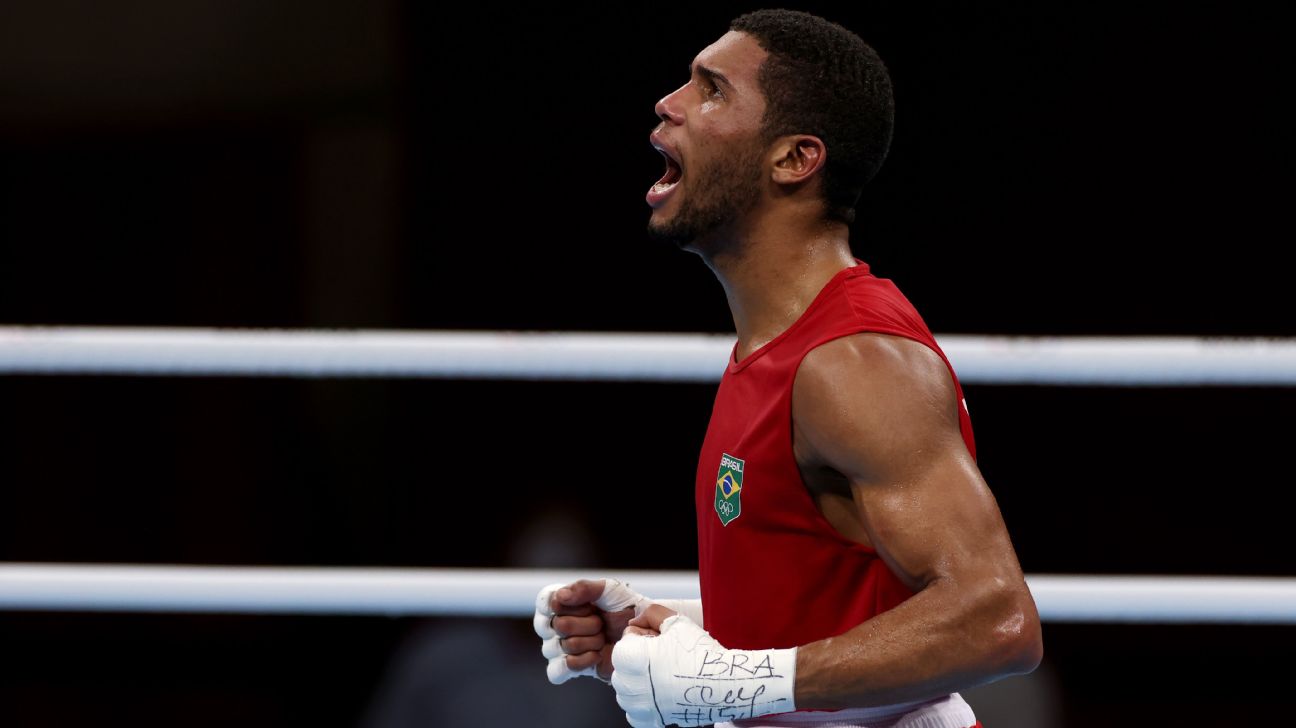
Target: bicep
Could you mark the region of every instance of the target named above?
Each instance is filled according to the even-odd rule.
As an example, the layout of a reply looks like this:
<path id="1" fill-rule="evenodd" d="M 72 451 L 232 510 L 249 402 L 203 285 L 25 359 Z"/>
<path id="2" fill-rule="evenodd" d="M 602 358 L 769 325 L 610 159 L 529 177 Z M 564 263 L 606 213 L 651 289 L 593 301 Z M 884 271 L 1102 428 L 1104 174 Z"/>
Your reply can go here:
<path id="1" fill-rule="evenodd" d="M 852 494 L 861 519 L 881 558 L 915 592 L 938 578 L 981 578 L 1005 570 L 1015 579 L 1020 573 L 998 506 L 970 456 L 947 445 L 931 449 L 924 463 L 897 472 L 885 479 L 851 478 Z"/>
<path id="2" fill-rule="evenodd" d="M 855 510 L 875 549 L 895 575 L 916 592 L 938 578 L 1020 577 L 1020 570 L 997 504 L 963 440 L 959 426 L 957 397 L 946 363 L 925 344 L 901 337 L 868 333 L 839 338 L 810 351 L 798 372 L 794 393 L 794 415 L 798 432 L 818 461 L 842 474 L 849 484 Z"/>

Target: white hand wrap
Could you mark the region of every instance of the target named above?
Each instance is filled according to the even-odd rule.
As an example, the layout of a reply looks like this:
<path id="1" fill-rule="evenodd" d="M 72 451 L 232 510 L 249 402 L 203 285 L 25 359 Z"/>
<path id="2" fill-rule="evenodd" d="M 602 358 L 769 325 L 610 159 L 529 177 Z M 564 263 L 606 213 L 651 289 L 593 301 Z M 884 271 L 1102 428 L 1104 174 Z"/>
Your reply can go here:
<path id="1" fill-rule="evenodd" d="M 534 630 L 542 640 L 542 655 L 548 660 L 547 675 L 551 683 L 560 684 L 576 676 L 589 676 L 601 679 L 596 672 L 597 665 L 578 670 L 568 667 L 559 637 L 552 627 L 551 620 L 555 614 L 549 606 L 553 593 L 569 584 L 550 584 L 541 589 L 536 600 L 536 611 L 533 621 Z M 593 604 L 606 612 L 615 612 L 634 606 L 635 616 L 639 616 L 651 602 L 648 598 L 636 592 L 616 579 L 604 579 L 605 585 L 601 596 Z"/>
<path id="2" fill-rule="evenodd" d="M 624 635 L 613 651 L 614 670 L 611 682 L 616 691 L 618 704 L 626 711 L 628 723 L 635 728 L 662 728 L 666 725 L 701 726 L 723 721 L 794 711 L 794 685 L 797 648 L 761 650 L 732 650 L 725 648 L 700 627 L 685 616 L 677 615 L 662 621 L 660 636 Z"/>
<path id="3" fill-rule="evenodd" d="M 687 617 L 699 626 L 704 624 L 702 604 L 700 599 L 656 599 L 651 602 L 663 606 Z"/>

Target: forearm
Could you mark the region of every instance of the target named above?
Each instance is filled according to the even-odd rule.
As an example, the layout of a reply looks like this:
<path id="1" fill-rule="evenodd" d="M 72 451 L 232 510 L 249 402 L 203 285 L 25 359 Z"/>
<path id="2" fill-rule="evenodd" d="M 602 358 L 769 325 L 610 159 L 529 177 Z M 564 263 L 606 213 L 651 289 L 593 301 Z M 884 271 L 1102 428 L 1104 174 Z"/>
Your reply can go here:
<path id="1" fill-rule="evenodd" d="M 890 704 L 932 698 L 1033 669 L 1039 660 L 1040 642 L 1037 611 L 1026 588 L 988 587 L 985 581 L 972 580 L 979 587 L 962 587 L 950 579 L 938 579 L 908 600 L 838 636 L 801 646 L 797 653 L 795 699 L 797 709 L 836 709 Z"/>

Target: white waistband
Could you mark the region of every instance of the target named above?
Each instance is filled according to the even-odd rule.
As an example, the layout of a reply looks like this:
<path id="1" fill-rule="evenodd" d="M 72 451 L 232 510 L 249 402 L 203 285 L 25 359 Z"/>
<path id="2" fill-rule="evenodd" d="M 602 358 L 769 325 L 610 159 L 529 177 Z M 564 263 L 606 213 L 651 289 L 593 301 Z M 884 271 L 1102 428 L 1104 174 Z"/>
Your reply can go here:
<path id="1" fill-rule="evenodd" d="M 973 711 L 957 692 L 939 698 L 892 705 L 829 711 L 804 711 L 766 716 L 716 724 L 715 728 L 875 728 L 970 728 L 976 721 Z"/>

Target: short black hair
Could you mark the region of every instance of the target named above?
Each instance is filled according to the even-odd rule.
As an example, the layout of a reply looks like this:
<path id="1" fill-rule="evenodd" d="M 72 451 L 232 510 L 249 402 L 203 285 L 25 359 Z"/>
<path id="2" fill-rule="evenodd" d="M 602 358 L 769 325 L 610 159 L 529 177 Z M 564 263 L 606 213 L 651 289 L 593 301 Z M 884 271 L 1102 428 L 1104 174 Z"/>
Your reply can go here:
<path id="1" fill-rule="evenodd" d="M 828 160 L 822 174 L 822 189 L 829 218 L 849 223 L 855 219 L 854 207 L 866 183 L 878 172 L 889 150 L 894 119 L 894 104 L 890 76 L 879 55 L 856 34 L 842 26 L 806 12 L 781 9 L 765 9 L 744 14 L 731 21 L 729 29 L 751 35 L 769 55 L 757 75 L 767 106 L 761 126 L 766 140 L 789 134 L 811 134 L 822 139 L 828 150 Z"/>

